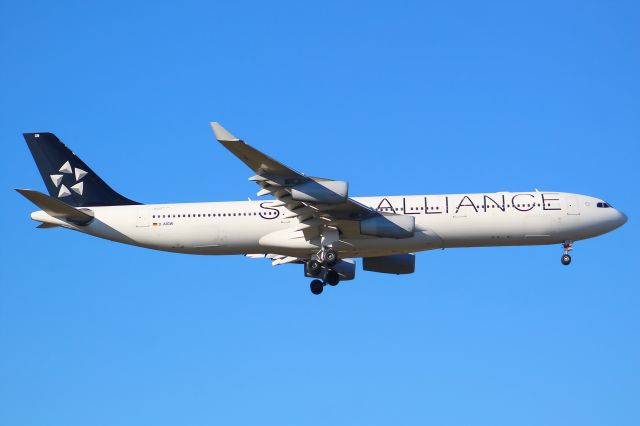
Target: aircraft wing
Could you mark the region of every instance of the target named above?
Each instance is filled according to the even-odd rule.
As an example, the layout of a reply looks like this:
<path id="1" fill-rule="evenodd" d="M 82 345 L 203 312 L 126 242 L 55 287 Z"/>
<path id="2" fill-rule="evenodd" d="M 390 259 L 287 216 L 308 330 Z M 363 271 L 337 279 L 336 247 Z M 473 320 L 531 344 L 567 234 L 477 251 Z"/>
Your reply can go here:
<path id="1" fill-rule="evenodd" d="M 333 229 L 347 235 L 365 235 L 378 237 L 405 238 L 413 236 L 415 229 L 415 218 L 411 215 L 401 215 L 377 211 L 348 197 L 348 182 L 308 176 L 303 174 L 277 161 L 234 136 L 216 122 L 212 122 L 211 127 L 218 141 L 248 166 L 256 174 L 248 179 L 255 182 L 262 188 L 257 192 L 257 196 L 273 195 L 278 201 L 271 205 L 275 207 L 284 206 L 289 212 L 284 218 L 297 218 L 300 223 L 293 231 L 303 231 L 306 240 L 319 235 L 325 239 L 324 244 L 330 244 L 330 240 L 335 240 L 336 233 L 324 232 Z"/>
<path id="2" fill-rule="evenodd" d="M 291 212 L 285 217 L 290 218 L 298 217 L 300 223 L 299 230 L 327 225 L 335 225 L 335 221 L 346 220 L 360 220 L 376 216 L 383 216 L 381 213 L 346 196 L 348 186 L 347 182 L 335 181 L 329 179 L 307 176 L 281 163 L 256 149 L 234 136 L 216 122 L 212 122 L 211 127 L 218 141 L 248 166 L 256 174 L 249 179 L 256 182 L 261 188 L 256 195 L 261 196 L 271 194 L 279 201 L 273 206 L 284 206 Z"/>

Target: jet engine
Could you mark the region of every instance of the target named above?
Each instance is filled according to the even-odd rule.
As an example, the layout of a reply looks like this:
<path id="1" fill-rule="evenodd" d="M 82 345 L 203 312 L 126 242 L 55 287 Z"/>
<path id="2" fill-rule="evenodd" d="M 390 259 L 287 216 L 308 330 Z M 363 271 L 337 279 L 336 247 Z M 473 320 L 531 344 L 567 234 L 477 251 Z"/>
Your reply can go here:
<path id="1" fill-rule="evenodd" d="M 409 238 L 413 236 L 415 231 L 415 219 L 413 216 L 405 215 L 391 215 L 387 216 L 379 215 L 360 221 L 360 233 L 364 235 L 393 238 Z"/>
<path id="2" fill-rule="evenodd" d="M 406 254 L 402 254 L 374 257 L 363 258 L 363 270 L 382 273 L 397 274 L 409 274 L 415 272 L 415 254 L 411 253 Z"/>
<path id="3" fill-rule="evenodd" d="M 343 181 L 325 180 L 311 180 L 291 187 L 291 195 L 293 200 L 305 202 L 312 202 L 330 204 L 337 204 L 345 202 L 348 197 L 348 182 Z"/>

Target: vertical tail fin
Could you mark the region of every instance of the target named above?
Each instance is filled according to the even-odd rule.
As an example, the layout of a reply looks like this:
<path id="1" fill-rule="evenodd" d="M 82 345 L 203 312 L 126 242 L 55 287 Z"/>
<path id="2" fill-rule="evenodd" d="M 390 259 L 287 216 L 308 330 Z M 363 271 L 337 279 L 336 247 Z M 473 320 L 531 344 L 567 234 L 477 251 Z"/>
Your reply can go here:
<path id="1" fill-rule="evenodd" d="M 119 194 L 110 187 L 90 168 L 68 148 L 52 133 L 24 133 L 24 137 L 44 181 L 50 196 L 63 200 L 67 204 L 76 207 L 140 204 Z"/>

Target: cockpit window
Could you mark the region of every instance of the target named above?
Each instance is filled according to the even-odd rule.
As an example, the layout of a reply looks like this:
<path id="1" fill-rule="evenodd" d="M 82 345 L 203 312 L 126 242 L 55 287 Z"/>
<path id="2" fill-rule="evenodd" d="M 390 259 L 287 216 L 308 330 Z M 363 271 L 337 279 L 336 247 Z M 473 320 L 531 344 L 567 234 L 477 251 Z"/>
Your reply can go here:
<path id="1" fill-rule="evenodd" d="M 598 208 L 611 208 L 613 207 L 609 204 L 605 202 L 598 202 L 597 205 Z"/>

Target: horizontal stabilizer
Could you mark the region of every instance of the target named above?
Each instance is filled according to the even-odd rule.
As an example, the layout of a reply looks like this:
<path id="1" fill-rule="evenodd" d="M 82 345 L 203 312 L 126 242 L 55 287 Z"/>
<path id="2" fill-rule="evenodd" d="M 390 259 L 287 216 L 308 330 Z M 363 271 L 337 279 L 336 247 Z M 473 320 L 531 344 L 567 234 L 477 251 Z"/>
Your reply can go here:
<path id="1" fill-rule="evenodd" d="M 34 190 L 22 189 L 15 189 L 18 192 L 52 217 L 80 225 L 85 225 L 93 219 L 93 214 L 87 214 L 91 212 L 89 209 L 79 210 L 59 200 Z"/>

